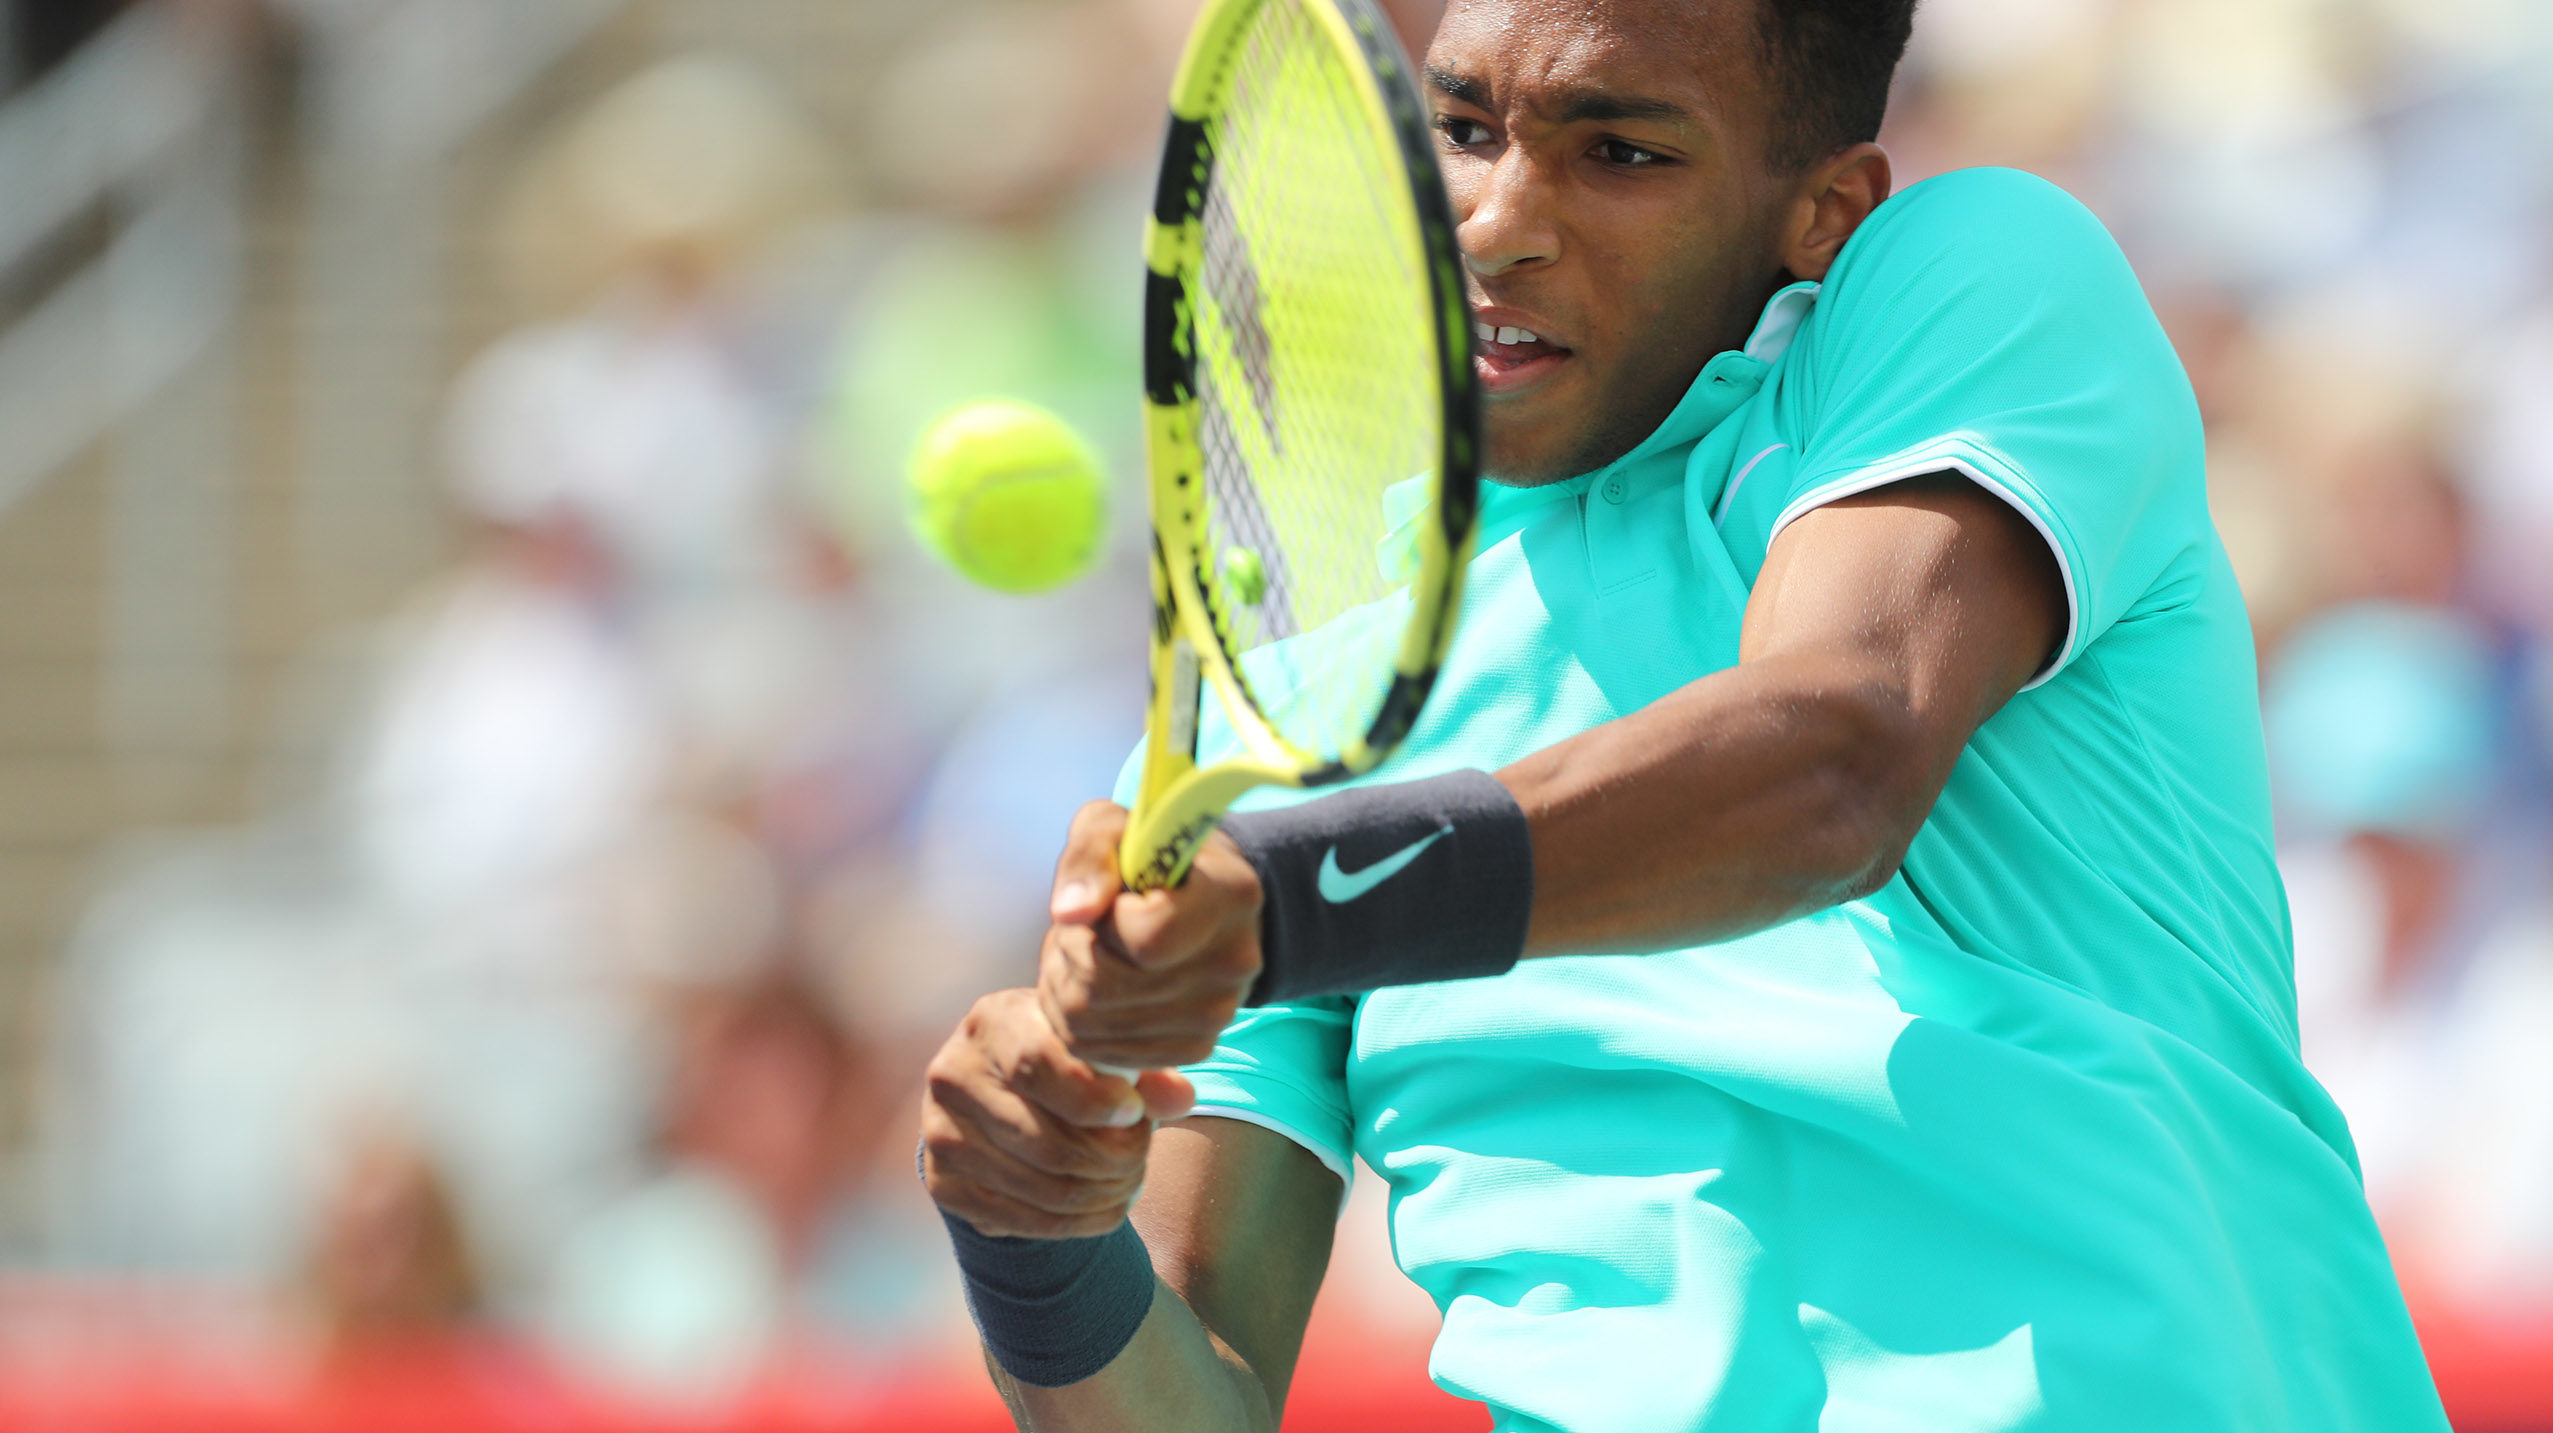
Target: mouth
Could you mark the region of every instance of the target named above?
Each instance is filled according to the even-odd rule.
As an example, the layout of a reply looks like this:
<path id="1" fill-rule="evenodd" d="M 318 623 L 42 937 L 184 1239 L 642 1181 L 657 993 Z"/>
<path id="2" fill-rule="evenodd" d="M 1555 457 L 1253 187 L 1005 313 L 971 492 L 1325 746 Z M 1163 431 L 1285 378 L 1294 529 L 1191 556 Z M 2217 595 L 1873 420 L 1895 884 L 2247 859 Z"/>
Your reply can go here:
<path id="1" fill-rule="evenodd" d="M 1515 321 L 1526 316 L 1492 309 L 1475 310 L 1473 325 L 1476 339 L 1475 368 L 1485 393 L 1499 397 L 1529 388 L 1549 379 L 1574 356 L 1574 351 L 1546 335 Z"/>

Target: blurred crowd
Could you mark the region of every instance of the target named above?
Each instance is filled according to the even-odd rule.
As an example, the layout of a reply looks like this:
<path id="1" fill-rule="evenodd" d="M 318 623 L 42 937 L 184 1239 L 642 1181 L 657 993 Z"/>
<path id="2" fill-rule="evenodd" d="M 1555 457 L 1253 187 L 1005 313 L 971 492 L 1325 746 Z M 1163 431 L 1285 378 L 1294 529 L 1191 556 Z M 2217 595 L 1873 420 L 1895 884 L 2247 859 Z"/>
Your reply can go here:
<path id="1" fill-rule="evenodd" d="M 529 1341 L 600 1386 L 681 1405 L 732 1395 L 793 1349 L 883 1375 L 974 1353 L 937 1222 L 911 1175 L 920 1069 L 973 996 L 1032 971 L 1053 850 L 1077 804 L 1109 788 L 1141 725 L 1143 604 L 1136 503 L 1116 505 L 1118 560 L 1073 590 L 1030 603 L 975 591 L 922 556 L 903 519 L 902 466 L 922 425 L 956 402 L 998 392 L 1047 404 L 1092 436 L 1121 476 L 1136 470 L 1138 264 L 1130 236 L 1182 19 L 1175 9 L 1101 0 L 995 17 L 959 11 L 904 57 L 870 117 L 890 203 L 851 204 L 837 145 L 775 80 L 731 53 L 678 52 L 629 77 L 525 147 L 491 245 L 525 321 L 462 365 L 444 403 L 438 466 L 466 537 L 461 559 L 382 630 L 360 634 L 362 680 L 336 697 L 327 787 L 245 829 L 179 843 L 132 863 L 82 924 L 63 979 L 47 1156 L 60 1258 L 84 1267 L 252 1278 L 278 1291 L 277 1324 L 322 1352 L 486 1327 Z M 1011 97 L 999 143 L 974 98 L 989 84 Z M 1106 75 L 1056 56 L 1112 56 Z"/>
<path id="2" fill-rule="evenodd" d="M 879 1374 L 973 1356 L 935 1222 L 911 1183 L 915 1079 L 971 996 L 1030 971 L 1053 849 L 1075 805 L 1108 789 L 1140 726 L 1142 683 L 1136 246 L 1159 108 L 1189 7 L 1178 0 L 1050 0 L 949 10 L 898 58 L 855 137 L 826 130 L 781 82 L 730 53 L 668 54 L 528 144 L 494 237 L 522 323 L 462 367 L 444 402 L 441 466 L 467 551 L 387 629 L 363 634 L 367 678 L 340 701 L 327 789 L 229 833 L 174 842 L 123 869 L 80 926 L 60 980 L 43 1155 L 59 1266 L 246 1280 L 273 1292 L 277 1319 L 323 1350 L 450 1329 L 499 1330 L 622 1392 L 683 1402 L 723 1397 L 799 1351 Z M 2553 9 L 2523 0 L 1927 0 L 1888 139 L 1906 181 L 1968 163 L 2019 164 L 2066 184 L 2121 235 L 2182 350 L 2209 418 L 2214 505 L 2257 620 L 2308 1061 L 2348 1110 L 2373 1196 L 2417 1298 L 2493 1318 L 2553 1313 L 2553 692 L 2553 69 Z M 1034 600 L 977 593 L 924 557 L 903 523 L 901 469 L 919 427 L 957 401 L 1000 394 L 1046 403 L 1092 435 L 1118 477 L 1114 558 L 1078 587 Z M 1399 1319 L 1410 1295 L 1369 1278 L 1352 1291 Z M 846 186 L 837 155 L 856 142 L 875 173 Z"/>

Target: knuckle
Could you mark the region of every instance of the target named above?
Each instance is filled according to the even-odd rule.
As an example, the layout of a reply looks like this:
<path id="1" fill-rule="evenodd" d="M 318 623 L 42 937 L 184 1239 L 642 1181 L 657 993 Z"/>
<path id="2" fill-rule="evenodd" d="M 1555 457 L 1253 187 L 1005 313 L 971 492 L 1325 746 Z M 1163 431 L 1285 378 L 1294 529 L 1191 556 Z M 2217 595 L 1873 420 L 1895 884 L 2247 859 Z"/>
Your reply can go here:
<path id="1" fill-rule="evenodd" d="M 1263 966 L 1263 959 L 1256 940 L 1252 937 L 1228 940 L 1217 953 L 1213 962 L 1213 973 L 1222 981 L 1238 986 L 1246 985 L 1257 977 Z"/>
<path id="2" fill-rule="evenodd" d="M 1032 1140 L 1027 1147 L 1027 1158 L 1039 1169 L 1051 1172 L 1057 1171 L 1079 1173 L 1080 1153 L 1072 1141 L 1049 1130 Z"/>
<path id="3" fill-rule="evenodd" d="M 1107 1098 L 1091 1083 L 1077 1080 L 1058 1079 L 1041 1093 L 1045 1104 L 1058 1115 L 1077 1124 L 1095 1121 L 1106 1117 L 1115 1103 Z"/>
<path id="4" fill-rule="evenodd" d="M 1180 962 L 1183 952 L 1174 932 L 1165 926 L 1155 925 L 1145 928 L 1121 933 L 1120 946 L 1129 965 L 1140 971 L 1155 971 Z"/>
<path id="5" fill-rule="evenodd" d="M 1068 1038 L 1073 1035 L 1072 1025 L 1085 1022 L 1096 1008 L 1096 994 L 1090 982 L 1077 976 L 1069 976 L 1059 980 L 1049 992 L 1052 1013 L 1061 1017 L 1066 1024 L 1055 1032 Z"/>
<path id="6" fill-rule="evenodd" d="M 948 1072 L 935 1068 L 926 1075 L 925 1088 L 925 1109 L 945 1109 L 964 1096 L 965 1081 Z"/>
<path id="7" fill-rule="evenodd" d="M 979 997 L 973 1002 L 962 1019 L 955 1039 L 970 1042 L 979 1041 L 987 1030 L 997 1023 L 1003 1009 L 1007 992 L 996 992 Z"/>
<path id="8" fill-rule="evenodd" d="M 1149 1137 L 1139 1126 L 1125 1129 L 1097 1130 L 1078 1153 L 1092 1178 L 1140 1180 L 1146 1166 Z"/>
<path id="9" fill-rule="evenodd" d="M 1094 944 L 1088 929 L 1065 927 L 1054 930 L 1040 952 L 1038 985 L 1041 990 L 1050 990 L 1087 979 L 1087 973 L 1094 964 Z"/>
<path id="10" fill-rule="evenodd" d="M 1140 1144 L 1128 1149 L 1093 1148 L 1088 1152 L 1089 1176 L 1095 1179 L 1129 1184 L 1140 1180 L 1146 1167 L 1146 1151 Z"/>
<path id="11" fill-rule="evenodd" d="M 1050 1048 L 1042 1044 L 1030 1044 L 1017 1051 L 1008 1063 L 1005 1072 L 1007 1082 L 1015 1086 L 1043 1084 L 1051 1079 L 1054 1067 L 1053 1054 Z"/>
<path id="12" fill-rule="evenodd" d="M 1104 800 L 1094 800 L 1086 803 L 1077 810 L 1070 827 L 1072 837 L 1077 841 L 1094 841 L 1106 835 L 1109 829 L 1122 821 L 1124 812 L 1115 802 Z"/>

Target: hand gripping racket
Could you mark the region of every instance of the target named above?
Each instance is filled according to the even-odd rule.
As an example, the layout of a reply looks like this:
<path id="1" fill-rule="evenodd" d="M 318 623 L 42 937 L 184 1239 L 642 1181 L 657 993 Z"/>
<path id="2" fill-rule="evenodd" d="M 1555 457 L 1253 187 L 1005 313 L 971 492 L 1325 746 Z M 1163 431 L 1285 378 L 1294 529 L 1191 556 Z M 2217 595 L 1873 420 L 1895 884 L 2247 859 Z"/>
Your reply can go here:
<path id="1" fill-rule="evenodd" d="M 1371 0 L 1210 0 L 1192 33 L 1173 91 L 1166 153 L 1147 243 L 1146 373 L 1154 615 L 1146 759 L 1119 866 L 1130 890 L 1175 886 L 1229 804 L 1253 787 L 1330 785 L 1373 769 L 1411 732 L 1453 636 L 1478 508 L 1478 400 L 1460 260 L 1427 114 L 1400 46 Z M 1199 768 L 1200 694 L 1210 688 L 1238 739 L 1241 755 Z"/>

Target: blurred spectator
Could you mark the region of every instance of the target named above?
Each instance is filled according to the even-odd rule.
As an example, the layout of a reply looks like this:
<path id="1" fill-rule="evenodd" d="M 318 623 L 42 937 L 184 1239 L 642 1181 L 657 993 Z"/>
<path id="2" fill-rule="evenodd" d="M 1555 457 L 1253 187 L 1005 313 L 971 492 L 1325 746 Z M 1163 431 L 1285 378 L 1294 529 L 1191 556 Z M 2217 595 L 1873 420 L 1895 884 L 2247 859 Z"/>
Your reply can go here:
<path id="1" fill-rule="evenodd" d="M 2281 857 L 2295 920 L 2299 1012 L 2308 1062 L 2349 1115 L 2369 1191 L 2411 1282 L 2495 1314 L 2553 1312 L 2553 1221 L 2541 1196 L 2553 1174 L 2553 1060 L 2539 1034 L 2553 1021 L 2553 897 L 2548 897 L 2543 821 L 2511 798 L 2511 687 L 2498 645 L 2483 626 L 2447 608 L 2371 603 L 2337 609 L 2302 626 L 2289 637 L 2267 690 L 2269 729 L 2288 835 Z"/>
<path id="2" fill-rule="evenodd" d="M 335 1351 L 398 1343 L 461 1329 L 482 1312 L 474 1260 L 453 1198 L 429 1154 L 412 1137 L 382 1127 L 359 1134 L 332 1191 L 317 1215 L 318 1236 L 309 1271 L 309 1292 L 327 1344 Z"/>

